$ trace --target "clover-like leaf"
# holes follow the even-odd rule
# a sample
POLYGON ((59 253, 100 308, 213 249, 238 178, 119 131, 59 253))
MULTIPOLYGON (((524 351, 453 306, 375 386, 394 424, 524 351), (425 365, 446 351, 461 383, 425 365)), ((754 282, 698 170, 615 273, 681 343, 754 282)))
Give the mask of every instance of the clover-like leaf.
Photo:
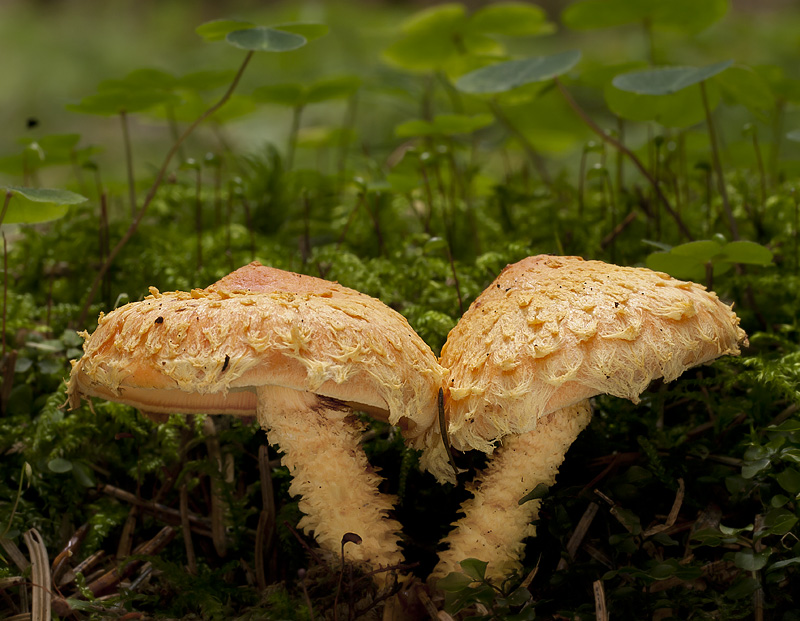
POLYGON ((6 197, 10 196, 7 210, 2 223, 37 223, 57 219, 65 215, 69 205, 84 203, 88 198, 66 190, 45 188, 32 188, 13 186, 5 186, 0 189, 6 197))
POLYGON ((195 29, 196 33, 208 41, 217 41, 225 39, 228 33, 238 30, 246 29, 254 26, 253 23, 247 21, 228 19, 219 19, 203 23, 195 29))
POLYGON ((742 240, 730 242, 726 244, 722 247, 721 255, 724 260, 734 263, 757 265, 771 265, 774 254, 767 248, 761 245, 751 241, 742 240))
POLYGON ((463 76, 456 82, 456 87, 460 90, 471 93, 496 93, 505 92, 528 83, 544 81, 556 77, 565 73, 575 66, 581 57, 581 52, 576 49, 551 55, 503 62, 478 69, 463 76))
POLYGON ((701 67, 665 67, 622 74, 615 77, 611 83, 620 90, 649 95, 664 95, 678 92, 689 86, 699 83, 720 73, 732 65, 733 60, 728 60, 701 67))
POLYGON ((240 30, 236 30, 226 33, 225 40, 230 44, 238 48, 250 51, 275 52, 284 52, 294 50, 306 45, 306 38, 300 35, 267 27, 257 27, 240 30))
POLYGON ((547 20, 547 14, 543 9, 535 5, 519 2, 500 2, 487 5, 474 13, 469 20, 468 27, 470 31, 507 36, 530 36, 550 33, 554 31, 555 26, 547 20))

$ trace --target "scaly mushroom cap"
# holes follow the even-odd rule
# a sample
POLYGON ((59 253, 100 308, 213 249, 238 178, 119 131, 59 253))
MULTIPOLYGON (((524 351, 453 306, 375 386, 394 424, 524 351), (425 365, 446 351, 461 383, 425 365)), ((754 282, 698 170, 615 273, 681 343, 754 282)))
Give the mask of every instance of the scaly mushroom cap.
POLYGON ((747 340, 732 309, 698 284, 676 280, 667 275, 642 268, 623 267, 578 258, 539 255, 508 266, 476 300, 448 336, 439 362, 449 369, 447 411, 450 440, 457 449, 475 448, 491 453, 495 441, 510 433, 524 433, 534 428, 539 417, 604 392, 638 402, 638 397, 656 377, 670 382, 688 368, 727 354, 739 354, 739 346, 747 340))
MULTIPOLYGON (((333 282, 271 268, 253 262, 205 289, 160 294, 154 287, 148 297, 101 316, 97 329, 84 343, 84 355, 73 367, 68 388, 70 406, 78 406, 81 397, 93 396, 125 403, 149 413, 224 413, 256 416, 256 387, 266 385, 280 386, 336 399, 401 427, 410 443, 420 448, 438 437, 437 396, 445 374, 429 347, 412 329, 404 317, 376 299, 333 282)), ((447 469, 444 463, 431 469, 447 469)))

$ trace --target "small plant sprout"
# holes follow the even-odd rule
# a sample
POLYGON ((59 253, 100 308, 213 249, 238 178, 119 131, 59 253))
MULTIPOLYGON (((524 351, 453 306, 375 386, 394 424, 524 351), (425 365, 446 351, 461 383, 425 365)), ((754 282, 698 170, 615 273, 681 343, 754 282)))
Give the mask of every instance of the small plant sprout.
POLYGON ((473 496, 461 505, 464 514, 444 541, 446 546, 431 577, 440 578, 459 569, 459 560, 472 557, 489 563, 485 574, 498 582, 519 569, 526 536, 534 535, 542 488, 552 485, 569 446, 591 419, 590 397, 605 393, 636 401, 653 379, 675 380, 686 369, 724 355, 736 355, 747 339, 731 309, 698 285, 642 268, 627 268, 573 257, 535 256, 508 266, 474 303, 451 332, 442 350, 441 364, 450 370, 446 398, 447 430, 452 446, 459 450, 476 449, 493 454, 489 464, 469 486, 473 496))
MULTIPOLYGON (((155 289, 144 301, 128 304, 100 318, 98 329, 85 341, 83 357, 73 365, 68 392, 70 405, 77 408, 82 398, 92 396, 131 404, 145 413, 161 415, 176 412, 257 416, 271 443, 280 446, 292 477, 291 494, 301 496, 299 507, 305 514, 299 525, 314 536, 322 548, 337 557, 344 534, 354 532, 363 540, 358 546, 348 546, 348 557, 378 571, 375 580, 383 585, 389 581, 386 571, 397 569, 403 558, 398 545, 400 524, 390 517, 393 500, 377 490, 381 479, 371 468, 359 443, 362 426, 351 410, 367 411, 377 418, 399 426, 409 443, 419 449, 438 442, 437 392, 445 377, 430 349, 399 314, 373 298, 334 283, 253 263, 232 273, 205 289, 161 294, 155 289)), ((424 462, 424 466, 444 478, 448 463, 434 461, 424 462)))

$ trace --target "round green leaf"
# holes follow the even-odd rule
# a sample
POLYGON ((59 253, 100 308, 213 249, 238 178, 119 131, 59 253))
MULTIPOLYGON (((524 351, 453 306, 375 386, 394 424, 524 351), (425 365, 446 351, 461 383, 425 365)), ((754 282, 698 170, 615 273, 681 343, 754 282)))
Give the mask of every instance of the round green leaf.
POLYGON ((195 32, 208 41, 218 41, 224 39, 228 33, 254 26, 253 23, 246 21, 226 19, 219 19, 210 21, 200 25, 196 28, 195 32))
POLYGON ((575 66, 581 57, 581 53, 578 49, 552 55, 509 61, 485 67, 469 73, 461 77, 456 83, 456 87, 464 92, 475 93, 495 93, 504 92, 529 83, 547 80, 563 74, 575 66))
POLYGON ((769 533, 781 536, 792 530, 798 521, 798 517, 786 509, 782 508, 770 510, 765 516, 764 521, 764 527, 769 533))
POLYGON ((486 34, 493 34, 509 36, 530 36, 551 33, 554 29, 554 25, 547 21, 547 16, 544 10, 537 6, 519 2, 503 2, 485 6, 474 13, 469 20, 468 25, 469 30, 486 34))
POLYGON ((638 22, 648 22, 655 28, 678 30, 684 33, 696 33, 706 28, 720 19, 726 14, 729 6, 729 0, 706 0, 699 2, 692 0, 586 0, 570 5, 562 14, 562 22, 569 28, 579 30, 611 27, 638 22))
POLYGON ((358 91, 361 85, 361 79, 356 76, 342 76, 318 81, 309 86, 305 98, 307 103, 316 103, 331 100, 348 98, 358 91))
POLYGON ((463 572, 477 581, 484 580, 488 563, 474 558, 468 558, 459 562, 463 572))
POLYGON ((733 61, 729 60, 702 67, 666 67, 617 75, 611 83, 620 90, 650 95, 663 95, 677 92, 691 85, 696 84, 720 73, 732 65, 733 61))
POLYGON ((403 33, 410 35, 446 35, 453 30, 463 27, 466 23, 466 11, 463 5, 459 3, 446 3, 421 10, 405 21, 402 25, 403 33))
POLYGON ((572 4, 563 11, 561 16, 562 22, 566 27, 577 30, 604 28, 627 24, 645 19, 647 12, 647 3, 628 0, 584 0, 572 4))
POLYGON ((42 222, 57 219, 65 215, 69 205, 85 202, 87 198, 75 193, 66 190, 42 188, 23 188, 15 186, 6 186, 1 188, 4 195, 11 192, 12 196, 3 223, 31 223, 42 222))
POLYGON ((458 592, 470 586, 474 582, 473 579, 463 573, 457 572, 452 572, 438 581, 437 586, 440 590, 450 592, 458 592))
POLYGON ((54 458, 48 462, 47 466, 50 471, 59 474, 68 472, 72 470, 73 466, 72 462, 62 458, 54 458))
POLYGON ((736 263, 758 265, 768 265, 772 264, 773 254, 768 248, 751 241, 735 241, 725 244, 722 248, 722 256, 729 262, 736 263))
POLYGON ((767 111, 771 110, 775 104, 775 98, 769 85, 757 72, 748 67, 734 66, 716 76, 714 80, 721 88, 724 95, 729 99, 738 104, 743 105, 754 112, 767 111))
POLYGON ((298 49, 306 44, 306 40, 303 36, 267 27, 258 27, 228 32, 224 39, 235 47, 250 51, 283 52, 298 49))
POLYGON ((768 561, 771 551, 769 548, 761 552, 755 552, 751 549, 745 549, 738 552, 734 555, 734 564, 738 567, 746 571, 758 571, 764 568, 768 561))
POLYGON ((719 242, 712 240, 703 240, 685 243, 671 248, 671 253, 675 255, 690 257, 702 263, 705 263, 712 260, 721 253, 722 246, 719 242))
POLYGON ((305 102, 305 89, 301 84, 284 84, 268 85, 257 88, 253 93, 254 100, 260 103, 268 103, 292 107, 303 105, 305 102))
POLYGON ((677 255, 670 252, 657 252, 649 254, 646 261, 646 266, 650 269, 655 271, 664 272, 678 279, 698 281, 705 277, 705 268, 703 264, 694 257, 677 255))
MULTIPOLYGON (((611 111, 618 116, 624 119, 636 121, 655 121, 666 127, 686 128, 705 120, 705 112, 701 94, 698 89, 685 89, 676 93, 661 96, 639 94, 620 90, 609 83, 604 90, 604 96, 606 103, 611 111)), ((707 90, 709 106, 712 110, 717 106, 720 100, 719 90, 714 84, 709 84, 707 90)))
POLYGON ((67 105, 67 109, 74 112, 102 116, 111 116, 122 113, 131 113, 140 112, 164 103, 173 98, 168 92, 154 90, 148 91, 137 91, 136 90, 105 91, 83 98, 80 103, 67 105))
POLYGON ((308 43, 324 36, 329 33, 329 26, 325 24, 313 23, 299 23, 286 23, 273 26, 274 29, 302 36, 308 43))
POLYGON ((780 486, 786 491, 791 494, 796 495, 800 492, 800 472, 793 468, 787 468, 776 476, 776 479, 780 486))

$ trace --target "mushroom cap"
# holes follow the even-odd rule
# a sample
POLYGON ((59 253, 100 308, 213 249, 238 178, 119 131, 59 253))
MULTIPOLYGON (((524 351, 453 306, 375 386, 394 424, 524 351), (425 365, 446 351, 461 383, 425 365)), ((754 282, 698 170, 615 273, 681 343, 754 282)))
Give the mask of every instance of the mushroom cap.
POLYGON ((421 447, 438 433, 437 396, 446 372, 423 340, 413 330, 404 317, 376 299, 333 282, 272 268, 254 262, 233 272, 205 289, 163 293, 151 287, 151 295, 100 317, 96 331, 84 341, 84 356, 73 365, 68 387, 69 405, 77 407, 82 397, 98 397, 132 405, 150 414, 193 413, 256 415, 256 386, 274 385, 313 393, 340 401, 400 427, 413 445, 421 447))
POLYGON ((451 443, 458 449, 476 448, 491 453, 494 443, 507 434, 531 431, 541 416, 599 394, 610 394, 635 401, 653 379, 673 380, 688 368, 727 354, 739 354, 739 344, 746 344, 746 336, 731 308, 696 283, 679 281, 667 275, 644 268, 624 267, 573 257, 539 255, 508 266, 475 301, 447 337, 439 362, 450 370, 446 394, 448 427, 451 443))

